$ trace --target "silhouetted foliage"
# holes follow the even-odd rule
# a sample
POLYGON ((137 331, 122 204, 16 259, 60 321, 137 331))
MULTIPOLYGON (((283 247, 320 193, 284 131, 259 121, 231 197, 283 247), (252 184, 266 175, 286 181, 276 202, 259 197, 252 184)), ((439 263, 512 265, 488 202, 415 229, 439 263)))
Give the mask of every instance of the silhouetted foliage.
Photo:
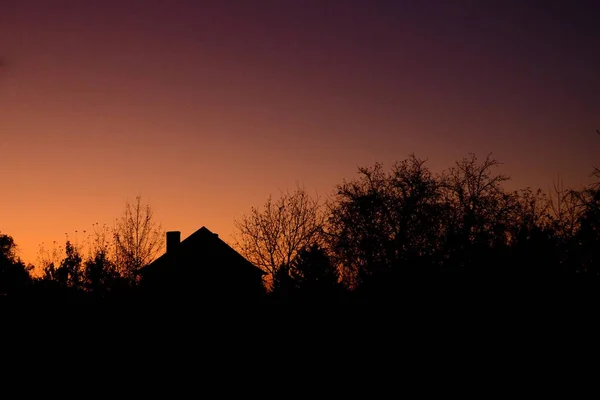
POLYGON ((573 237, 579 226, 581 214, 581 203, 578 198, 577 192, 573 190, 565 188, 561 179, 558 179, 554 184, 550 192, 549 203, 550 209, 549 216, 550 223, 557 236, 565 242, 569 241, 573 237))
POLYGON ((115 263, 124 277, 135 283, 138 277, 137 272, 140 268, 152 262, 164 250, 164 237, 165 233, 161 225, 154 220, 152 208, 147 204, 143 204, 141 196, 137 196, 134 203, 127 202, 122 216, 117 220, 114 232, 116 258, 115 263))
POLYGON ((99 251, 91 258, 85 261, 84 266, 85 289, 97 295, 101 296, 110 291, 119 281, 121 277, 116 267, 104 251, 99 251))
POLYGON ((339 274, 336 268, 333 267, 329 257, 324 250, 315 244, 308 248, 301 251, 292 262, 290 268, 290 275, 300 289, 306 289, 310 292, 317 291, 319 287, 329 288, 338 284, 339 280, 339 274))
POLYGON ((541 190, 533 191, 528 187, 515 193, 515 203, 510 216, 510 222, 506 227, 507 238, 506 251, 502 254, 505 258, 499 258, 497 252, 494 256, 497 261, 501 261, 504 274, 517 277, 525 275, 548 274, 557 272, 559 265, 559 256, 556 250, 558 245, 555 232, 551 225, 551 207, 550 200, 541 190))
POLYGON ((300 252, 290 265, 290 275, 296 287, 303 299, 322 300, 339 298, 341 291, 341 286, 339 272, 324 249, 316 244, 300 252))
POLYGON ((275 298, 276 301, 284 303, 291 301, 296 294, 296 286, 290 274, 290 266, 284 264, 275 269, 272 275, 272 282, 270 294, 271 298, 275 298))
MULTIPOLYGON (((53 261, 48 261, 44 264, 43 274, 39 282, 40 289, 45 292, 46 296, 71 299, 77 299, 99 300, 111 298, 117 295, 133 294, 130 280, 123 278, 114 262, 110 259, 106 248, 97 247, 92 250, 85 260, 81 255, 81 251, 68 239, 64 248, 64 256, 58 264, 53 261)), ((49 260, 53 257, 46 257, 49 260)))
POLYGON ((57 267, 53 262, 45 266, 43 279, 55 282, 62 288, 67 288, 81 289, 83 285, 83 276, 84 274, 82 262, 82 258, 77 248, 73 245, 71 241, 67 239, 65 246, 65 257, 57 267))
POLYGON ((408 159, 394 164, 390 172, 385 173, 381 164, 377 164, 372 168, 360 168, 358 179, 339 185, 333 202, 330 203, 330 217, 328 223, 328 232, 331 246, 336 258, 336 263, 341 266, 343 279, 349 287, 355 287, 372 278, 387 276, 392 270, 401 268, 407 271, 415 267, 417 263, 435 264, 435 254, 442 244, 443 216, 447 212, 446 205, 442 203, 442 186, 440 181, 434 177, 425 165, 425 161, 417 158, 413 155, 408 159))
POLYGON ((278 269, 283 265, 289 265, 301 250, 314 243, 321 243, 325 218, 319 198, 312 198, 302 187, 298 187, 294 192, 287 191, 282 193, 280 199, 274 200, 270 195, 262 209, 252 208, 250 213, 235 221, 237 231, 235 237, 235 245, 242 255, 255 265, 262 269, 269 274, 268 279, 272 280, 278 269))
POLYGON ((508 237, 511 227, 516 221, 516 212, 518 208, 518 194, 506 192, 502 185, 510 177, 493 171, 501 164, 489 155, 481 164, 473 153, 458 162, 441 176, 444 189, 444 201, 446 205, 445 228, 446 245, 444 250, 446 259, 445 263, 449 266, 469 269, 476 268, 478 272, 489 271, 493 249, 501 249, 508 244, 508 237))
POLYGON ((425 162, 413 156, 392 166, 391 171, 386 173, 380 163, 371 168, 359 168, 359 178, 339 185, 330 207, 330 217, 328 223, 329 244, 346 285, 368 295, 398 291, 402 283, 418 277, 457 276, 515 280, 549 277, 567 273, 589 273, 597 267, 597 216, 597 188, 580 191, 565 190, 558 184, 549 196, 529 188, 513 192, 505 191, 504 184, 509 178, 497 172, 500 163, 489 155, 480 162, 472 153, 435 177, 425 166, 425 162))
POLYGON ((223 303, 245 305, 269 301, 277 303, 311 303, 387 301, 432 296, 442 300, 462 295, 470 301, 478 301, 486 296, 506 294, 521 284, 530 292, 548 283, 567 281, 569 277, 584 277, 587 283, 600 276, 600 170, 594 169, 595 182, 580 189, 566 189, 559 179, 548 193, 528 188, 508 192, 504 185, 509 178, 497 171, 501 164, 489 155, 481 161, 471 153, 444 171, 434 175, 422 160, 413 155, 384 171, 382 164, 358 168, 358 178, 341 183, 325 208, 302 188, 284 194, 276 201, 270 196, 262 209, 255 209, 236 223, 237 245, 247 261, 204 226, 181 243, 176 239, 169 252, 141 271, 144 284, 137 288, 137 272, 152 261, 163 247, 164 235, 160 226, 154 222, 151 210, 137 198, 135 204, 127 203, 124 214, 113 229, 95 226, 93 239, 81 244, 67 239, 64 247, 55 247, 50 251, 40 248, 41 279, 31 278, 32 266, 25 266, 18 257, 12 237, 0 234, 0 297, 17 299, 19 294, 33 293, 33 298, 74 300, 78 301, 137 298, 176 305, 223 303), (262 273, 256 266, 270 274, 268 281, 270 293, 266 294, 261 282, 262 273))
POLYGON ((592 174, 597 180, 593 184, 578 191, 572 191, 571 194, 575 199, 579 208, 578 219, 578 228, 573 238, 573 248, 572 252, 575 256, 574 264, 577 264, 577 272, 596 276, 600 275, 600 170, 596 168, 592 174))
POLYGON ((116 248, 114 240, 111 241, 112 236, 110 231, 104 224, 101 228, 98 223, 94 227, 92 240, 88 242, 89 247, 88 252, 88 256, 84 264, 84 273, 85 289, 98 297, 103 297, 113 292, 116 288, 125 286, 125 281, 116 263, 116 248))
POLYGON ((300 251, 294 259, 289 265, 283 265, 274 273, 274 278, 272 295, 282 301, 324 301, 339 300, 343 292, 343 288, 339 279, 339 271, 332 263, 326 251, 316 244, 311 246, 300 251))
POLYGON ((24 264, 17 256, 17 247, 12 237, 4 234, 0 234, 0 297, 18 293, 24 289, 32 280, 30 273, 34 266, 24 264))

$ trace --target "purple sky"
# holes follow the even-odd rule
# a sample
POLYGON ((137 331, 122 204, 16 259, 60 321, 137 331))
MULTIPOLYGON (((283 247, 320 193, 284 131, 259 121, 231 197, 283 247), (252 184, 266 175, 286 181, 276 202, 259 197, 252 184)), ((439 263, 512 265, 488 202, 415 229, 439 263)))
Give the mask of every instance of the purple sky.
POLYGON ((358 167, 382 161, 386 167, 412 153, 429 160, 430 167, 438 172, 471 151, 483 158, 489 152, 505 164, 502 171, 514 177, 511 185, 548 188, 559 172, 568 186, 586 183, 594 165, 600 165, 600 82, 600 2, 596 1, 260 1, 66 1, 1 0, 0 5, 0 56, 6 61, 0 69, 0 158, 5 174, 0 206, 0 231, 14 236, 26 260, 34 262, 38 244, 64 240, 64 233, 88 228, 95 222, 109 222, 120 214, 125 200, 143 194, 166 229, 182 231, 183 238, 203 225, 227 238, 233 230, 233 219, 264 202, 266 197, 299 182, 325 196, 344 178, 353 178, 358 167))

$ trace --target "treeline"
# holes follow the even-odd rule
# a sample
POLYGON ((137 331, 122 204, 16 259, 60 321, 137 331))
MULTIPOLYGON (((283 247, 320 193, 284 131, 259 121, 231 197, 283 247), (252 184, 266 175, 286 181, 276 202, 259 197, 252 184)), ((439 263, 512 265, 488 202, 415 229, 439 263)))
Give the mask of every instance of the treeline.
MULTIPOLYGON (((346 302, 393 298, 417 291, 447 295, 474 288, 483 292, 509 285, 533 285, 551 281, 559 282, 574 278, 593 282, 600 274, 600 170, 592 171, 596 182, 579 189, 566 189, 557 184, 548 192, 526 188, 509 192, 505 187, 508 176, 499 173, 500 162, 489 156, 482 160, 471 154, 440 173, 431 172, 424 160, 412 156, 386 169, 380 164, 359 169, 357 178, 339 184, 327 199, 312 196, 302 187, 268 198, 263 207, 255 208, 237 221, 233 247, 254 264, 266 272, 264 301, 276 302, 346 302)), ((9 236, 0 235, 0 292, 4 297, 36 289, 34 293, 62 293, 79 298, 95 299, 135 297, 139 292, 139 281, 136 271, 154 259, 162 249, 164 234, 159 225, 153 223, 150 207, 141 205, 139 197, 134 205, 129 204, 117 227, 96 231, 85 255, 68 240, 62 254, 41 258, 41 276, 32 277, 33 266, 26 266, 15 256, 15 244, 9 236)))
POLYGON ((482 161, 471 153, 446 170, 436 174, 427 167, 426 161, 413 156, 396 163, 387 171, 379 164, 358 170, 358 177, 337 185, 332 196, 324 200, 310 196, 301 188, 284 194, 278 199, 269 198, 262 209, 253 209, 237 223, 237 246, 246 257, 269 273, 267 284, 275 298, 289 300, 337 298, 364 300, 392 298, 417 291, 442 296, 478 291, 482 294, 522 289, 527 290, 543 289, 545 285, 585 277, 589 283, 600 274, 600 170, 593 170, 594 183, 581 189, 565 189, 557 182, 549 193, 529 188, 511 191, 504 187, 509 177, 499 172, 500 163, 489 155, 482 161))
POLYGON ((112 226, 94 224, 91 230, 82 232, 84 237, 81 242, 78 237, 74 240, 67 236, 64 246, 54 243, 52 249, 41 245, 38 252, 38 265, 26 265, 17 255, 17 247, 12 237, 0 233, 0 297, 7 298, 57 300, 92 301, 105 300, 128 300, 137 296, 140 282, 138 270, 158 257, 164 248, 164 231, 161 225, 154 220, 152 208, 138 196, 134 202, 126 202, 124 211, 112 226))

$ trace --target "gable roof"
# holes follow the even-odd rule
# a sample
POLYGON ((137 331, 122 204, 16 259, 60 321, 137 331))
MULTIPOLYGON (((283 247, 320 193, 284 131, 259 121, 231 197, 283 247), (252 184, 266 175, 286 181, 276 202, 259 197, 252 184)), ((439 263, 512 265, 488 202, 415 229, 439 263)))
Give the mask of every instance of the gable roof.
POLYGON ((209 260, 222 262, 225 269, 227 265, 235 265, 241 267, 248 272, 263 275, 266 273, 250 262, 225 242, 207 228, 203 226, 178 244, 175 249, 165 253, 147 266, 140 268, 139 273, 142 275, 149 271, 166 268, 175 257, 182 255, 189 257, 195 258, 195 261, 209 260))

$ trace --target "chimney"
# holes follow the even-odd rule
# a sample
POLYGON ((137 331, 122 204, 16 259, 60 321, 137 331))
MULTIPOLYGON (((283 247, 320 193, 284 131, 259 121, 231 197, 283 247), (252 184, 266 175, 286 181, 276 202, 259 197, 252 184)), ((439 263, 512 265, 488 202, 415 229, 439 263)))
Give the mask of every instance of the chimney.
POLYGON ((181 234, 180 231, 170 231, 166 233, 166 252, 169 253, 173 251, 178 246, 180 242, 180 238, 181 234))

